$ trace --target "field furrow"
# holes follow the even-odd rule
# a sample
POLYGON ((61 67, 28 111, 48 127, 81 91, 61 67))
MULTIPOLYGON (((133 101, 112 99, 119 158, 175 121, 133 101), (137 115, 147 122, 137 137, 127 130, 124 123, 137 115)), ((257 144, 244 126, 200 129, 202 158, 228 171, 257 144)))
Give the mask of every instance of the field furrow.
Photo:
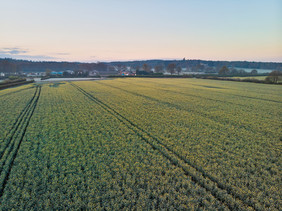
POLYGON ((188 160, 184 158, 157 138, 148 132, 143 129, 139 127, 134 123, 129 120, 103 102, 76 85, 72 84, 74 86, 90 99, 97 103, 101 106, 107 111, 113 115, 126 125, 145 141, 150 145, 151 145, 153 149, 157 150, 173 164, 182 168, 185 173, 191 177, 193 181, 197 183, 208 191, 209 191, 220 201, 224 203, 231 209, 242 209, 241 204, 245 205, 245 210, 247 207, 251 207, 256 210, 256 204, 250 199, 246 201, 247 197, 236 194, 232 187, 229 187, 221 183, 199 167, 194 165, 188 160), (240 200, 241 203, 237 203, 233 198, 240 200), (145 138, 144 134, 149 137, 150 138, 145 138), (229 194, 232 196, 225 196, 229 194))
POLYGON ((282 204, 281 179, 282 160, 281 129, 281 86, 221 81, 186 79, 125 78, 108 80, 64 82, 64 81, 42 83, 40 87, 24 89, 17 88, 0 91, 0 121, 0 183, 0 210, 56 209, 114 210, 279 210, 282 204))
POLYGON ((26 208, 31 207, 52 207, 58 208, 62 206, 70 208, 80 207, 96 209, 102 209, 106 206, 110 209, 132 209, 136 208, 151 209, 164 209, 176 207, 183 209, 216 209, 227 210, 230 205, 220 202, 217 198, 187 175, 182 169, 168 161, 159 151, 154 149, 132 130, 118 119, 99 105, 68 84, 63 84, 58 87, 44 86, 36 112, 32 118, 33 123, 29 126, 26 135, 26 139, 20 149, 15 161, 6 190, 1 201, 1 208, 14 207, 26 208))
MULTIPOLYGON (((203 111, 199 111, 199 109, 185 106, 186 107, 165 100, 167 98, 163 98, 164 100, 162 100, 156 97, 153 97, 149 95, 139 93, 135 91, 132 91, 118 87, 107 84, 103 84, 103 85, 111 87, 127 93, 135 95, 164 105, 175 108, 179 110, 187 111, 193 113, 195 113, 205 118, 207 118, 214 121, 215 123, 223 125, 230 125, 237 128, 238 128, 238 130, 244 129, 242 130, 249 130, 254 133, 258 133, 257 128, 249 127, 244 124, 237 124, 239 123, 233 120, 232 122, 232 118, 227 118, 229 119, 222 117, 213 115, 210 113, 203 111)), ((260 131, 261 134, 264 135, 268 133, 272 135, 276 132, 274 131, 264 130, 266 131, 260 131)))
POLYGON ((6 92, 1 93, 0 96, 1 97, 7 96, 10 95, 24 91, 28 89, 30 89, 35 88, 33 86, 29 85, 26 87, 20 87, 17 89, 13 91, 10 91, 10 90, 6 92))
POLYGON ((32 116, 38 100, 39 99, 41 87, 37 87, 34 95, 20 115, 16 121, 14 125, 14 127, 11 131, 11 132, 7 138, 5 147, 3 148, 1 152, 0 167, 0 197, 2 196, 7 182, 9 178, 10 172, 12 168, 15 159, 17 155, 19 149, 24 137, 27 128, 29 124, 30 120, 32 116))
POLYGON ((3 144, 5 144, 1 146, 0 153, 0 160, 1 160, 4 153, 8 146, 11 142, 12 141, 15 134, 18 130, 19 126, 21 126, 21 124, 24 118, 24 116, 29 115, 27 114, 30 110, 31 105, 32 107, 32 103, 34 99, 35 98, 37 93, 37 88, 34 94, 30 100, 24 108, 16 119, 14 123, 13 122, 12 127, 9 132, 4 139, 3 144))
MULTIPOLYGON (((273 133, 267 134, 247 130, 243 128, 229 127, 221 123, 220 119, 216 122, 193 111, 189 112, 165 105, 160 104, 160 102, 154 101, 138 96, 144 89, 138 89, 137 95, 135 95, 103 84, 109 84, 116 87, 120 84, 119 81, 102 81, 98 83, 89 82, 83 84, 83 89, 94 95, 111 107, 132 121, 137 125, 155 136, 164 140, 164 143, 184 158, 190 160, 191 163, 201 168, 222 183, 234 189, 241 195, 247 196, 248 200, 254 198, 258 205, 265 204, 266 207, 273 206, 271 202, 267 202, 268 198, 263 196, 263 194, 270 195, 277 199, 279 195, 276 184, 281 166, 279 160, 281 160, 281 147, 279 143, 279 121, 274 121, 270 122, 266 119, 264 124, 274 125, 277 129, 273 133)), ((167 101, 164 94, 157 96, 154 90, 151 90, 151 94, 147 93, 150 98, 161 98, 167 101)), ((179 102, 178 98, 174 97, 174 104, 179 102)), ((201 112, 205 112, 199 107, 197 108, 201 112)), ((192 103, 187 98, 187 103, 192 103)), ((279 205, 273 205, 278 209, 279 205)), ((265 106, 266 109, 273 108, 265 106)), ((134 85, 128 89, 133 89, 134 85)), ((241 115, 245 115, 244 110, 241 115)))

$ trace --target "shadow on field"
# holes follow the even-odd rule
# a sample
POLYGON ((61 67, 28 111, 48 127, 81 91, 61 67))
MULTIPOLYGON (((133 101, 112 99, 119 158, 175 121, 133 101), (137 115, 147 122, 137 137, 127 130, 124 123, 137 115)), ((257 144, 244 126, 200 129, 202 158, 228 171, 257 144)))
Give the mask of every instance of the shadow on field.
POLYGON ((52 87, 56 88, 63 84, 65 84, 65 82, 54 82, 50 84, 49 87, 52 87))

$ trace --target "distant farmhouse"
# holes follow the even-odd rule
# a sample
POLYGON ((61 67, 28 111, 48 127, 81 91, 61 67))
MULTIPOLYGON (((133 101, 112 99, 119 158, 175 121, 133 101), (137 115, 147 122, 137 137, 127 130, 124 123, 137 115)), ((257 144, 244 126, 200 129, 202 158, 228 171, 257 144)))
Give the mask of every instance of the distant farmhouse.
POLYGON ((24 76, 26 74, 27 77, 37 77, 46 76, 46 73, 44 72, 33 72, 29 73, 23 73, 24 76))
POLYGON ((58 72, 52 71, 50 74, 54 76, 62 76, 63 74, 63 72, 58 72))
POLYGON ((65 70, 67 71, 63 71, 70 75, 74 75, 75 73, 75 71, 71 70, 65 70))
POLYGON ((91 70, 90 72, 89 70, 89 76, 92 77, 99 76, 99 74, 100 76, 99 71, 95 70, 91 70))

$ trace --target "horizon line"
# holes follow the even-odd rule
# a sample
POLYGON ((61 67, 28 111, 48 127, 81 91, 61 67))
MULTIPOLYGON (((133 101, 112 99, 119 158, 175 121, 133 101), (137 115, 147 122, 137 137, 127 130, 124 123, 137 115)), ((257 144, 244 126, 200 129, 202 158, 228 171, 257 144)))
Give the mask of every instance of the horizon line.
POLYGON ((203 61, 207 61, 226 62, 244 62, 271 63, 281 63, 282 65, 282 61, 263 61, 245 60, 221 60, 203 59, 186 59, 186 57, 185 57, 182 59, 172 59, 174 58, 166 59, 164 58, 160 59, 154 58, 156 59, 136 59, 130 60, 132 59, 126 60, 112 60, 96 61, 91 62, 87 61, 76 61, 58 60, 60 61, 52 60, 34 60, 22 59, 18 59, 10 57, 6 57, 2 58, 0 56, 0 59, 10 59, 20 61, 39 62, 57 62, 78 63, 106 63, 125 62, 136 62, 141 61, 139 62, 146 61, 151 61, 155 60, 166 61, 184 61, 185 58, 185 61, 191 61, 196 60, 203 61))

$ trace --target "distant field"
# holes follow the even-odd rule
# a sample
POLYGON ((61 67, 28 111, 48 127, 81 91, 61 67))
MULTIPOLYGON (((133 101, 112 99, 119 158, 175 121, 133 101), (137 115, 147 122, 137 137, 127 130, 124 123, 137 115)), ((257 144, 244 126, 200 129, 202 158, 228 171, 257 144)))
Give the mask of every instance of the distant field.
MULTIPOLYGON (((267 76, 248 76, 246 77, 231 77, 229 78, 238 79, 242 79, 240 80, 249 79, 254 79, 261 80, 265 80, 267 76)), ((280 82, 282 82, 282 78, 280 75, 278 78, 278 82, 282 83, 280 82)))
POLYGON ((125 79, 45 83, 38 86, 28 85, 0 91, 0 167, 0 210, 61 209, 79 209, 110 210, 130 209, 147 210, 161 209, 202 210, 279 210, 281 206, 281 119, 282 87, 273 85, 197 79, 152 79, 129 78, 125 79))
POLYGON ((42 81, 46 82, 50 82, 65 81, 85 81, 94 80, 98 80, 101 78, 50 78, 42 81))
POLYGON ((249 73, 253 70, 256 69, 257 70, 259 74, 264 73, 269 73, 273 71, 273 69, 263 69, 249 68, 241 68, 235 67, 236 69, 243 70, 249 73))
POLYGON ((265 80, 267 76, 250 76, 246 77, 233 77, 231 78, 244 79, 254 79, 261 80, 265 80))

